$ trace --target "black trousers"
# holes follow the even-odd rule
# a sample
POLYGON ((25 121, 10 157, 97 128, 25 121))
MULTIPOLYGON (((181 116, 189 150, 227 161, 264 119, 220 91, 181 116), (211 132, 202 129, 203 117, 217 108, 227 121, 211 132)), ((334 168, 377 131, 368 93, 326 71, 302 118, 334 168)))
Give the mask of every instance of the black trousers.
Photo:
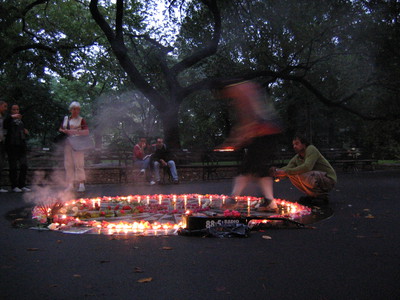
POLYGON ((5 146, 3 141, 1 142, 0 143, 0 189, 2 186, 2 176, 3 170, 5 163, 5 146))
POLYGON ((279 140, 280 135, 268 135, 255 138, 250 144, 245 147, 245 155, 242 164, 239 169, 239 175, 252 175, 256 177, 270 177, 269 169, 274 165, 277 154, 277 148, 279 140))
POLYGON ((21 188, 26 186, 27 165, 26 148, 25 146, 8 145, 6 146, 9 164, 9 176, 12 188, 16 188, 17 187, 21 188), (19 169, 17 168, 19 164, 19 169))

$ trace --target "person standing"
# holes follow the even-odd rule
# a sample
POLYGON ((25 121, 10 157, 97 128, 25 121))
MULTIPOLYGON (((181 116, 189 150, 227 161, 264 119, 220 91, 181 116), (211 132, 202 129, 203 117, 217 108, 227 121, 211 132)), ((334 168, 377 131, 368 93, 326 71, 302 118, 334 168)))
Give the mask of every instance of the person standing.
POLYGON ((2 188, 1 184, 2 182, 2 175, 5 162, 5 133, 4 124, 5 114, 8 108, 7 103, 4 101, 0 101, 0 193, 4 193, 9 191, 7 190, 2 188))
MULTIPOLYGON (((268 105, 262 101, 262 96, 261 87, 255 83, 249 81, 245 81, 226 86, 222 91, 222 95, 228 98, 232 99, 232 105, 236 114, 237 118, 236 122, 222 148, 227 147, 237 150, 244 150, 245 154, 239 173, 235 178, 232 192, 232 196, 241 196, 246 186, 252 181, 256 181, 259 185, 263 194, 264 198, 258 209, 259 211, 274 212, 278 209, 273 192, 273 179, 270 174, 269 171, 276 157, 276 151, 282 128, 280 121, 272 105, 268 105)), ((233 199, 229 199, 224 207, 229 208, 234 207, 236 203, 233 199)))
POLYGON ((20 112, 19 105, 15 104, 11 106, 10 114, 4 121, 4 128, 6 131, 5 145, 8 157, 9 165, 9 174, 11 186, 13 192, 28 192, 31 190, 26 185, 26 178, 28 166, 27 165, 27 147, 26 140, 29 133, 25 127, 20 112), (19 165, 19 173, 18 170, 18 163, 19 165))
POLYGON ((309 143, 306 138, 301 135, 296 135, 293 139, 292 144, 296 155, 291 159, 287 165, 281 168, 272 167, 272 172, 275 177, 280 178, 284 178, 288 177, 294 186, 307 195, 307 196, 300 198, 299 202, 305 202, 319 199, 324 201, 328 201, 328 194, 334 187, 337 181, 337 176, 335 171, 326 158, 321 154, 317 148, 309 143))
MULTIPOLYGON (((74 188, 74 184, 77 183, 78 187, 77 192, 85 192, 85 184, 86 178, 84 166, 84 151, 79 151, 73 150, 73 149, 67 138, 64 144, 64 165, 66 172, 67 190, 71 190, 74 188)), ((75 101, 70 104, 69 108, 70 112, 70 116, 66 116, 63 121, 59 130, 69 136, 80 136, 89 135, 89 129, 85 119, 80 116, 80 111, 81 107, 79 103, 75 101)))
POLYGON ((169 151, 164 143, 164 141, 162 138, 158 138, 154 147, 154 152, 152 156, 152 163, 153 161, 155 179, 158 184, 160 183, 160 166, 163 167, 168 167, 170 171, 174 184, 178 184, 179 182, 176 166, 174 161, 171 159, 169 151))

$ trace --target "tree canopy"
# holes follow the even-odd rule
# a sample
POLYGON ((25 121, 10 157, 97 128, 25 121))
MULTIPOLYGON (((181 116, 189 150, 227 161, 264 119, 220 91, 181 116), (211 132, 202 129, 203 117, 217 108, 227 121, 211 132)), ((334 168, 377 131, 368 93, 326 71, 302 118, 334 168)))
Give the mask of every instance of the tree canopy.
MULTIPOLYGON (((167 143, 174 147, 219 143, 227 133, 231 122, 226 102, 214 97, 213 90, 228 80, 254 80, 263 85, 286 122, 288 136, 299 130, 308 132, 313 141, 322 145, 358 144, 379 151, 384 148, 377 141, 382 135, 393 144, 386 149, 392 156, 400 153, 398 144, 400 107, 399 102, 399 1, 347 0, 298 1, 246 0, 200 0, 130 1, 126 0, 106 1, 16 0, 0 3, 0 40, 4 50, 0 55, 0 78, 3 98, 9 102, 20 102, 22 106, 31 107, 32 123, 41 123, 34 119, 39 115, 48 120, 65 113, 66 103, 77 97, 87 105, 87 115, 96 116, 105 96, 112 100, 107 105, 119 105, 117 93, 124 93, 126 101, 137 103, 123 119, 139 126, 140 122, 132 113, 144 105, 151 114, 150 122, 161 124, 167 143), (379 122, 379 131, 373 126, 379 122)), ((142 123, 140 132, 158 134, 151 125, 142 123)), ((44 141, 46 135, 37 128, 36 134, 44 141)))

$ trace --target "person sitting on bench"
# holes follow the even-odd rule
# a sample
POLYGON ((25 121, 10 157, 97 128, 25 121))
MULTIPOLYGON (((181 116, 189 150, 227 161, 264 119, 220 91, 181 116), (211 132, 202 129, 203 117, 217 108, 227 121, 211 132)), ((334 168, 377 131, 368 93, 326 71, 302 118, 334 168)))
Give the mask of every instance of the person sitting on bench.
POLYGON ((146 174, 146 180, 149 181, 150 185, 156 184, 155 183, 152 179, 152 169, 150 164, 151 160, 151 154, 148 154, 148 148, 147 139, 143 137, 141 137, 138 143, 134 146, 133 153, 134 167, 139 168, 140 170, 140 174, 142 175, 146 174))
POLYGON ((179 182, 178 176, 176 168, 175 162, 171 159, 170 154, 162 138, 158 138, 155 145, 154 146, 154 152, 152 155, 152 159, 154 170, 154 174, 156 182, 159 183, 161 182, 160 175, 160 166, 169 168, 173 181, 176 184, 180 183, 179 182))

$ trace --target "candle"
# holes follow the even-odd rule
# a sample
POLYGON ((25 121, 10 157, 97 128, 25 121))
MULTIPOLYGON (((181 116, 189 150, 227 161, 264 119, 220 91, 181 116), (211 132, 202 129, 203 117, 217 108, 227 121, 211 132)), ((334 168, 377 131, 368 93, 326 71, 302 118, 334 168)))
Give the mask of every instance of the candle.
POLYGON ((202 196, 198 195, 198 204, 200 208, 201 206, 201 197, 202 196))
POLYGON ((187 195, 184 195, 184 209, 186 212, 187 204, 187 195))
POLYGON ((150 197, 149 196, 145 197, 147 198, 147 205, 151 204, 150 203, 150 197))
POLYGON ((176 210, 176 203, 177 199, 175 194, 173 197, 173 202, 174 210, 176 210))
POLYGON ((250 207, 251 201, 250 203, 251 200, 249 196, 247 199, 247 208, 248 216, 250 216, 250 212, 251 206, 250 207))
POLYGON ((138 198, 138 203, 142 202, 141 201, 141 197, 139 195, 138 197, 137 200, 138 198))
POLYGON ((223 206, 225 203, 225 198, 227 197, 223 196, 222 195, 222 200, 223 206))
POLYGON ((163 204, 162 203, 162 196, 160 193, 159 198, 159 205, 163 204))

